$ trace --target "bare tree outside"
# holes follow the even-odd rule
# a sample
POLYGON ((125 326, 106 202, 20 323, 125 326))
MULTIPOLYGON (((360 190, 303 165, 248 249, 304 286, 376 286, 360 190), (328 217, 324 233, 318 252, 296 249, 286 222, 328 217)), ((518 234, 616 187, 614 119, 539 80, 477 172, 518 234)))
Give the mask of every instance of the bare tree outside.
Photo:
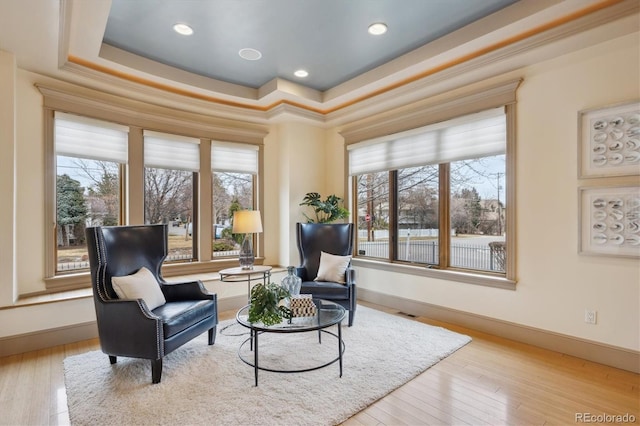
POLYGON ((376 237, 375 231, 384 230, 389 231, 389 172, 379 172, 377 173, 370 173, 357 176, 357 224, 359 230, 366 229, 366 241, 374 241, 376 237))
POLYGON ((404 169, 398 171, 398 216, 399 226, 401 229, 410 228, 427 229, 434 228, 438 229, 438 192, 439 170, 437 165, 424 166, 404 169))
POLYGON ((120 190, 119 165, 115 162, 80 159, 74 159, 73 164, 77 168, 77 172, 87 184, 86 198, 88 205, 88 225, 94 225, 113 226, 119 224, 120 208, 120 190))
MULTIPOLYGON (((449 163, 449 176, 450 192, 449 196, 451 229, 455 237, 469 238, 459 244, 468 245, 477 236, 496 236, 492 239, 478 241, 482 249, 492 241, 504 241, 504 190, 501 181, 505 174, 505 155, 492 156, 449 163)), ((439 183, 442 178, 439 174, 439 164, 400 169, 396 172, 397 180, 396 208, 398 227, 395 244, 398 259, 438 265, 438 234, 440 230, 439 203, 439 183)), ((390 235, 389 223, 390 213, 389 180, 391 172, 379 172, 357 176, 359 248, 360 254, 372 257, 388 258, 388 239, 390 235)), ((457 266, 465 267, 469 254, 452 256, 462 259, 457 266)), ((451 248, 454 252, 459 241, 452 241, 451 248)), ((472 251, 464 249, 465 254, 472 251)))
POLYGON ((193 221, 193 190, 196 173, 189 171, 155 168, 145 168, 145 224, 169 224, 169 260, 193 260, 195 252, 193 240, 190 235, 192 229, 188 227, 193 221))
POLYGON ((457 234, 476 235, 493 235, 500 236, 504 231, 503 225, 504 221, 504 204, 503 185, 500 178, 505 176, 505 155, 499 155, 490 157, 455 162, 451 163, 451 203, 450 210, 452 227, 457 234))
POLYGON ((231 206, 234 199, 243 209, 253 208, 253 175, 244 173, 218 172, 213 172, 213 207, 214 223, 226 225, 231 224, 232 216, 231 206))
POLYGON ((145 168, 145 222, 150 224, 165 223, 176 220, 183 222, 187 222, 192 217, 193 207, 193 172, 177 170, 154 168, 145 168))

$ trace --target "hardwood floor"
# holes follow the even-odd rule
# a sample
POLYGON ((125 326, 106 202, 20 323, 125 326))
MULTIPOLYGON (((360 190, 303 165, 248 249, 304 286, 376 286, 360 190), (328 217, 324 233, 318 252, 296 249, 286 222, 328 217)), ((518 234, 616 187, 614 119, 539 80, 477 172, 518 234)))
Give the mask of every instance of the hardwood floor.
MULTIPOLYGON (((623 423, 620 418, 602 416, 627 416, 635 424, 640 424, 640 375, 452 325, 444 324, 424 318, 414 320, 447 328, 471 336, 473 341, 411 381, 347 420, 343 425, 433 425, 456 424, 518 425, 569 424, 583 423, 623 423)), ((0 425, 53 425, 69 423, 62 363, 64 357, 100 348, 96 339, 0 358, 0 425)), ((221 320, 235 317, 235 312, 227 311, 220 315, 221 320)), ((365 305, 392 313, 396 312, 374 305, 365 305)))

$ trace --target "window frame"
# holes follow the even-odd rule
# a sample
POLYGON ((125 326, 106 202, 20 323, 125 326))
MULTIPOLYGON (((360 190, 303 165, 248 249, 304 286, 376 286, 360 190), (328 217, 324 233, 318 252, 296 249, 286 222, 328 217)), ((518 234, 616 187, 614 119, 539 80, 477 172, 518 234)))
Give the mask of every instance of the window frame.
MULTIPOLYGON (((228 172, 240 174, 247 174, 251 175, 251 197, 253 204, 252 209, 256 210, 256 200, 258 197, 258 183, 264 181, 258 177, 261 169, 260 162, 261 149, 250 149, 256 153, 251 155, 252 158, 247 158, 247 147, 243 147, 240 153, 236 150, 240 149, 235 142, 226 140, 212 140, 210 146, 210 159, 209 168, 210 176, 209 181, 212 186, 211 209, 209 218, 214 227, 218 225, 213 216, 213 206, 214 202, 213 185, 215 173, 221 173, 228 172), (230 162, 234 159, 239 159, 239 163, 243 165, 237 168, 219 167, 214 163, 214 158, 218 159, 223 158, 230 162), (221 149, 220 157, 215 155, 216 146, 221 149), (228 151, 232 151, 231 156, 228 151)), ((223 259, 236 258, 236 255, 217 256, 213 250, 211 250, 211 256, 215 259, 223 259)), ((252 247, 256 247, 259 242, 259 233, 255 233, 251 236, 252 240, 252 247)), ((215 242, 215 229, 212 229, 211 241, 212 247, 215 242)))
MULTIPOLYGON (((509 289, 514 289, 517 281, 516 258, 516 181, 515 176, 516 144, 515 137, 516 91, 522 80, 518 79, 490 85, 484 84, 462 88, 373 116, 345 126, 340 132, 345 141, 345 170, 348 176, 349 164, 349 154, 347 150, 350 145, 367 140, 394 134, 493 108, 504 107, 506 118, 506 160, 505 164, 506 204, 505 222, 507 255, 504 274, 449 267, 445 269, 438 269, 428 265, 418 265, 403 261, 395 260, 395 235, 397 235, 397 212, 390 213, 389 259, 368 258, 357 255, 358 238, 356 234, 353 263, 357 266, 487 286, 509 289)), ((345 193, 349 194, 351 211, 357 211, 357 176, 351 176, 346 182, 345 193)), ((449 205, 449 196, 440 200, 439 222, 441 230, 450 228, 449 205)), ((450 240, 449 233, 440 232, 440 265, 449 265, 449 244, 447 240, 443 245, 442 239, 450 240)), ((449 175, 447 162, 440 165, 439 194, 450 194, 449 181, 443 177, 449 175)), ((396 198, 394 181, 393 170, 390 174, 390 198, 396 198)))
MULTIPOLYGON (((172 259, 170 253, 164 262, 174 264, 195 262, 199 260, 198 245, 198 239, 193 237, 197 235, 199 219, 199 212, 197 207, 199 203, 199 176, 201 164, 200 157, 202 140, 174 134, 156 132, 143 129, 144 161, 144 193, 143 197, 145 208, 144 224, 148 222, 147 213, 147 202, 148 198, 147 187, 148 174, 150 169, 176 171, 190 173, 191 185, 191 227, 192 231, 191 248, 191 257, 187 259, 172 259), (175 167, 176 160, 179 160, 179 167, 175 167), (172 149, 166 151, 162 151, 167 146, 172 149), (172 147, 171 143, 176 143, 178 147, 172 147), (193 156, 197 156, 198 161, 193 160, 193 156), (152 152, 155 156, 149 157, 152 152)), ((169 254, 171 251, 171 244, 169 244, 169 254)))
MULTIPOLYGON (((258 171, 254 183, 254 208, 262 210, 264 185, 263 173, 264 153, 264 139, 268 133, 268 128, 264 126, 218 119, 211 116, 140 102, 92 89, 74 87, 59 88, 40 84, 35 85, 43 96, 44 168, 45 265, 44 278, 46 293, 90 287, 90 274, 87 270, 63 273, 56 272, 56 156, 54 144, 54 113, 58 111, 129 126, 128 160, 121 174, 122 224, 144 224, 144 184, 143 131, 147 130, 200 139, 200 171, 194 184, 194 193, 198 222, 194 228, 197 232, 197 261, 173 263, 163 266, 163 276, 171 276, 212 272, 237 265, 237 258, 223 258, 213 259, 210 247, 212 238, 211 209, 212 192, 210 158, 211 144, 215 139, 258 146, 258 171)), ((254 247, 257 254, 256 264, 263 262, 264 244, 261 237, 257 235, 254 247)))

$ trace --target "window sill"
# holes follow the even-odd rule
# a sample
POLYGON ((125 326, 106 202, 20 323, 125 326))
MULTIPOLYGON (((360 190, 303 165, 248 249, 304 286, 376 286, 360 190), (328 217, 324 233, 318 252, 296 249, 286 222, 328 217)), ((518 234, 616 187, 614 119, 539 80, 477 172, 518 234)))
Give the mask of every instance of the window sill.
MULTIPOLYGON (((214 274, 223 269, 238 266, 238 262, 237 258, 224 259, 204 262, 172 263, 165 263, 162 268, 162 272, 163 278, 180 277, 193 275, 198 279, 202 279, 199 277, 216 278, 219 276, 207 274, 214 274)), ((45 278, 46 289, 44 293, 54 293, 87 288, 91 286, 90 271, 84 271, 76 273, 60 275, 53 277, 45 278)), ((256 258, 255 265, 262 265, 265 258, 256 258)))
POLYGON ((80 289, 63 291, 51 292, 43 294, 29 294, 21 295, 15 303, 9 306, 2 306, 0 309, 8 309, 45 304, 78 299, 92 298, 92 292, 90 288, 82 288, 80 289))
POLYGON ((500 276, 485 274, 479 274, 453 270, 447 270, 431 269, 425 266, 419 266, 393 263, 359 258, 355 258, 351 260, 354 266, 404 274, 413 275, 458 282, 510 290, 516 290, 516 281, 510 280, 500 276))

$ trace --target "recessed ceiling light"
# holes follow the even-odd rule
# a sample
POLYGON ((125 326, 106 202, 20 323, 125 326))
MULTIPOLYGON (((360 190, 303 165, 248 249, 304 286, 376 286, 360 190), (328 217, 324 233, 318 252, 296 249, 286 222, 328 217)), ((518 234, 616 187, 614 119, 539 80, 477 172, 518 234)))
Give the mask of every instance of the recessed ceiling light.
POLYGON ((307 77, 309 74, 306 70, 302 69, 300 69, 296 71, 295 70, 294 74, 296 77, 303 78, 307 77))
POLYGON ((249 48, 244 48, 239 51, 239 56, 244 59, 252 61, 259 60, 262 56, 261 52, 255 49, 249 48))
POLYGON ((173 26, 174 31, 182 35, 192 35, 194 31, 193 30, 190 26, 180 23, 178 23, 173 26))
POLYGON ((383 23, 372 23, 368 28, 368 32, 373 35, 381 35, 387 32, 387 25, 383 23))

